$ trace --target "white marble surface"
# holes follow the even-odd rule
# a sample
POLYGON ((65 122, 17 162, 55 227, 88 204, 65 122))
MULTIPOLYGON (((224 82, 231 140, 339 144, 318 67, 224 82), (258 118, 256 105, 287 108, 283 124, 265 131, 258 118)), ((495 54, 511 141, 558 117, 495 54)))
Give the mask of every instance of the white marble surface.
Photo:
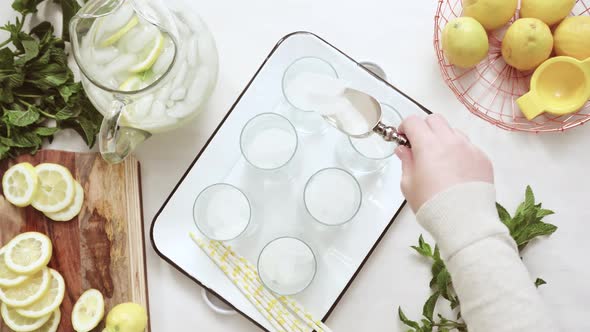
MULTIPOLYGON (((550 239, 533 243, 522 256, 533 277, 542 276, 548 283, 540 291, 564 331, 590 331, 590 322, 585 318, 590 310, 590 271, 587 255, 590 250, 590 210, 588 206, 590 183, 588 176, 590 128, 583 126, 561 134, 536 135, 504 132, 469 114, 445 85, 439 73, 432 44, 436 1, 394 1, 376 0, 354 1, 322 0, 253 0, 247 1, 217 0, 213 1, 190 1, 191 5, 208 23, 217 41, 220 55, 220 77, 216 91, 205 113, 182 129, 155 137, 140 147, 137 154, 142 163, 145 225, 147 230, 153 217, 180 177, 276 42, 287 33, 298 30, 315 32, 357 60, 369 60, 379 63, 389 75, 389 81, 433 111, 446 115, 452 124, 466 132, 472 140, 486 151, 494 162, 499 200, 512 211, 522 198, 525 186, 529 183, 546 207, 557 211, 548 220, 558 225, 559 229, 550 239)), ((409 209, 405 209, 329 319, 327 324, 337 331, 406 331, 398 322, 396 311, 401 304, 409 316, 417 317, 428 294, 429 268, 408 247, 416 242, 421 231, 409 209)), ((146 237, 151 321, 153 331, 258 331, 256 327, 240 316, 228 317, 213 314, 200 299, 198 286, 156 256, 146 237)), ((80 141, 66 134, 53 146, 79 149, 80 141)), ((5 22, 9 0, 1 0, 0 20, 5 22)))

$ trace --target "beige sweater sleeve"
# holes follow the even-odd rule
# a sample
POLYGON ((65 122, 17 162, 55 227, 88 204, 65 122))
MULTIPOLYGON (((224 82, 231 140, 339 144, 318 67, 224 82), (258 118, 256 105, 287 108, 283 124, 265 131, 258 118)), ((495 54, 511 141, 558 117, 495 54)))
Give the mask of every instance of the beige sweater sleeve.
POLYGON ((515 243, 509 234, 508 229, 500 222, 495 206, 495 190, 493 185, 485 183, 469 183, 456 186, 438 195, 423 205, 417 214, 418 221, 435 239, 452 278, 454 287, 461 303, 461 312, 470 332, 503 332, 508 331, 533 332, 557 331, 551 317, 538 293, 530 276, 520 257, 515 243))

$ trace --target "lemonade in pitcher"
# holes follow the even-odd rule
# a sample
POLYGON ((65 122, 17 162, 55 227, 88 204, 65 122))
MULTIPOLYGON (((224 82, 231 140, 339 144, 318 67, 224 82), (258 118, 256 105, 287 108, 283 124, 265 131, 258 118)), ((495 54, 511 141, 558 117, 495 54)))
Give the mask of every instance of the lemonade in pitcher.
POLYGON ((102 153, 116 153, 121 160, 138 143, 152 134, 171 130, 185 123, 198 114, 211 94, 217 80, 218 58, 214 40, 202 20, 189 9, 173 8, 169 2, 165 4, 159 0, 95 0, 87 3, 72 21, 70 28, 73 38, 73 48, 76 61, 82 72, 82 82, 89 97, 93 103, 105 117, 100 137, 102 153), (124 128, 125 132, 120 132, 118 128, 124 128))

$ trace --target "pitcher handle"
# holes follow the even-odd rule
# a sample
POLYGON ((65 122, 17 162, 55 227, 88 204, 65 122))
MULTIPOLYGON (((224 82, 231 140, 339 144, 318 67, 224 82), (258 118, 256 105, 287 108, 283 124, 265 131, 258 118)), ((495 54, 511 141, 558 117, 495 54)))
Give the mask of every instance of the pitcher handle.
POLYGON ((99 146, 100 152, 104 160, 113 164, 122 162, 137 146, 151 136, 149 132, 135 128, 120 126, 120 119, 127 105, 125 101, 116 99, 112 102, 110 111, 104 118, 100 128, 99 139, 99 146))

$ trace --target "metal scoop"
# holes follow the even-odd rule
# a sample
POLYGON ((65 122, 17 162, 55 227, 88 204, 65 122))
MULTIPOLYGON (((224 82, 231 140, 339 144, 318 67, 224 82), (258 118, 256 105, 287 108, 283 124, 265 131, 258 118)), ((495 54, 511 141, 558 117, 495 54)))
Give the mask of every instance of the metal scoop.
POLYGON ((411 147, 410 143, 406 136, 399 133, 395 127, 389 126, 381 122, 382 116, 382 110, 378 101, 371 96, 363 92, 348 87, 344 92, 344 96, 355 106, 355 108, 364 119, 367 126, 347 126, 345 119, 340 118, 338 114, 327 116, 323 116, 331 125, 347 135, 351 137, 360 138, 365 138, 369 136, 373 133, 380 135, 385 141, 394 142, 400 145, 411 147))

